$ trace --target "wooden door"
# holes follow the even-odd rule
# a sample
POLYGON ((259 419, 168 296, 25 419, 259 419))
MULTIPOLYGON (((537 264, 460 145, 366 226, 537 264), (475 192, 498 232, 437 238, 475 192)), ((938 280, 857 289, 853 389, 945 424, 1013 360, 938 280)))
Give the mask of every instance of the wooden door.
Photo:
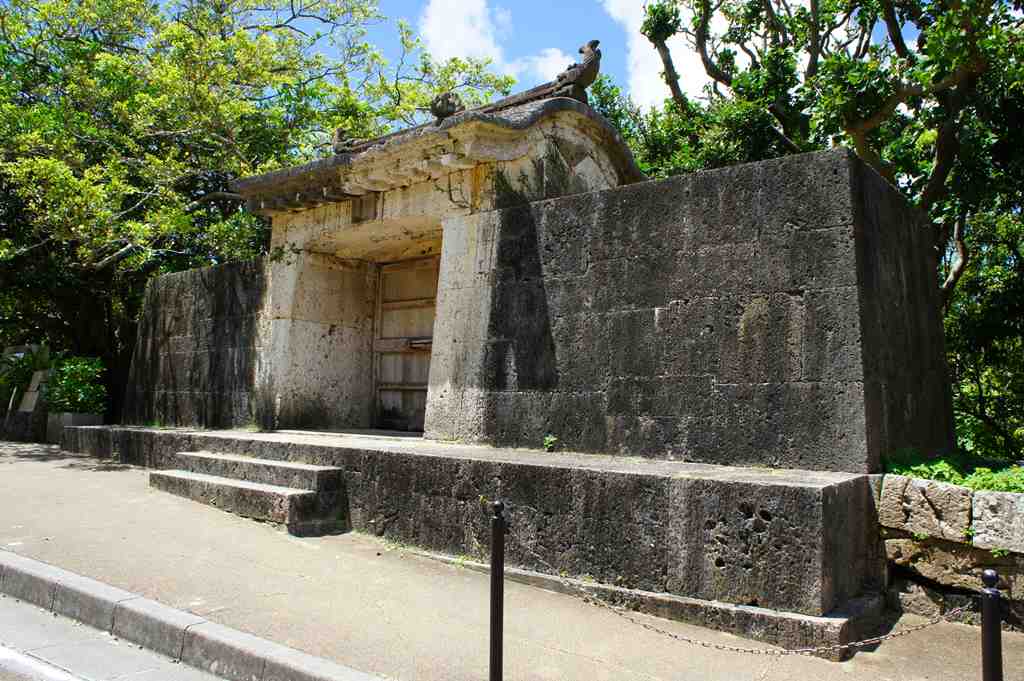
POLYGON ((439 258, 432 257, 382 265, 379 280, 377 325, 375 345, 376 427, 410 431, 423 431, 429 367, 435 313, 439 258))

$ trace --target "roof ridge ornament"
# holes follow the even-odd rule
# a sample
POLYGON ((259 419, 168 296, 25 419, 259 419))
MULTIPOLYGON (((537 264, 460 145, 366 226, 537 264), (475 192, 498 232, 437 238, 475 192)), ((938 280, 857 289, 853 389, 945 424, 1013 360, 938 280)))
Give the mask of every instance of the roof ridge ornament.
POLYGON ((464 112, 466 108, 459 94, 454 91, 447 91, 434 97, 430 105, 430 111, 435 117, 435 124, 439 124, 445 119, 457 113, 464 112))
POLYGON ((555 96, 569 97, 589 105, 586 89, 596 81, 600 71, 601 52, 598 48, 600 40, 592 40, 579 48, 579 53, 583 55, 582 61, 571 65, 563 72, 557 76, 555 96))

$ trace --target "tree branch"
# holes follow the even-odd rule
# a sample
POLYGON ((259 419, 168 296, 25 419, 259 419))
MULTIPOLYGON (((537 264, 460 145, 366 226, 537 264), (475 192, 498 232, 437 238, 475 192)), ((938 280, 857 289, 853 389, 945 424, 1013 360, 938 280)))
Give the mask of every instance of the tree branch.
POLYGON ((953 233, 953 239, 956 250, 956 258, 950 268, 946 278, 941 287, 941 298, 943 309, 947 310, 952 299, 952 293, 965 270, 968 262, 968 251, 963 236, 965 224, 965 219, 962 215, 956 222, 953 233))
POLYGON ((891 0, 881 0, 883 18, 886 25, 889 37, 898 56, 904 59, 913 59, 913 55, 908 48, 902 36, 902 28, 897 17, 894 6, 891 0))
POLYGON ((818 63, 821 52, 820 23, 820 19, 819 0, 810 0, 810 12, 811 18, 808 51, 809 53, 807 65, 805 69, 805 81, 809 80, 816 75, 818 68, 818 63))
POLYGON ((709 30, 711 15, 710 0, 700 0, 698 22, 695 34, 695 40, 705 71, 713 80, 731 88, 732 76, 720 68, 711 57, 708 50, 709 30))

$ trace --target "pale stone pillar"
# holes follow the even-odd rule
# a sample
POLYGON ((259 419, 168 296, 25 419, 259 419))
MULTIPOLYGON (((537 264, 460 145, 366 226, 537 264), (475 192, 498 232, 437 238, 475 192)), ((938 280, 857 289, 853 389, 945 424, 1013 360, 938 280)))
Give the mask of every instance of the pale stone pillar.
POLYGON ((494 263, 497 212, 451 217, 443 221, 443 238, 425 426, 425 437, 433 439, 470 441, 479 439, 483 431, 484 405, 480 383, 485 357, 492 298, 491 276, 494 263))
POLYGON ((257 365, 258 419, 264 428, 368 428, 371 424, 373 384, 372 351, 375 267, 365 262, 341 260, 324 254, 299 251, 269 265, 268 285, 261 325, 264 350, 257 365))

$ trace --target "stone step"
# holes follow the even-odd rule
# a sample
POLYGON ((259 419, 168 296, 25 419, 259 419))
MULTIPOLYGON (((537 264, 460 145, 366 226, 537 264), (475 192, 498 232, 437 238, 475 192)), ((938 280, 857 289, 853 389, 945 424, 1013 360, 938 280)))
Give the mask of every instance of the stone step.
POLYGON ((198 473, 288 488, 316 491, 335 492, 340 489, 342 469, 338 468, 284 461, 261 459, 243 455, 205 451, 177 452, 175 456, 177 469, 198 473))
POLYGON ((148 480, 151 487, 213 506, 242 516, 284 525, 291 534, 306 535, 345 530, 343 509, 337 492, 321 492, 229 478, 184 470, 161 470, 151 472, 148 480))

